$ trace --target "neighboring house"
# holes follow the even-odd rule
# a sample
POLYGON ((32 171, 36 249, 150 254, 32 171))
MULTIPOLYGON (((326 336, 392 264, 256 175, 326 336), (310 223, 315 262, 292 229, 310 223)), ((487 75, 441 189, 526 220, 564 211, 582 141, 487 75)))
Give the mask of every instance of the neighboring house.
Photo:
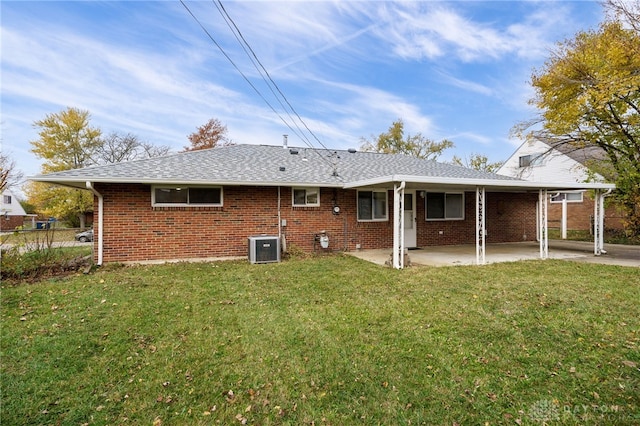
MULTIPOLYGON (((536 223, 536 201, 546 199, 547 190, 557 190, 558 185, 534 183, 499 175, 402 155, 258 145, 233 145, 142 160, 66 171, 36 176, 32 180, 88 189, 95 193, 95 254, 97 263, 248 256, 248 237, 264 234, 274 236, 287 248, 294 246, 304 251, 391 248, 394 268, 404 267, 404 248, 448 244, 475 244, 479 263, 484 263, 485 243, 534 240, 537 232, 546 235, 546 221, 536 223)), ((562 188, 606 190, 614 185, 580 183, 572 185, 561 184, 562 188)), ((545 237, 541 241, 541 257, 545 257, 547 246, 545 237)), ((596 252, 602 248, 600 239, 593 244, 596 252)))
POLYGON ((2 193, 0 199, 0 231, 13 231, 18 227, 23 225, 25 218, 27 215, 19 201, 9 189, 5 189, 2 193))
MULTIPOLYGON (((564 182, 577 183, 593 180, 604 181, 603 177, 589 170, 590 162, 606 159, 603 151, 595 147, 577 149, 568 145, 564 145, 554 148, 542 141, 534 139, 522 143, 496 173, 503 175, 523 179, 535 182, 564 182)), ((593 194, 584 190, 568 190, 554 193, 550 193, 550 204, 548 214, 548 220, 551 227, 562 228, 562 224, 566 223, 566 230, 592 230, 594 225, 594 203, 593 194), (563 208, 566 213, 563 217, 563 208)), ((611 205, 605 209, 604 220, 604 226, 608 229, 623 229, 621 208, 611 205)))

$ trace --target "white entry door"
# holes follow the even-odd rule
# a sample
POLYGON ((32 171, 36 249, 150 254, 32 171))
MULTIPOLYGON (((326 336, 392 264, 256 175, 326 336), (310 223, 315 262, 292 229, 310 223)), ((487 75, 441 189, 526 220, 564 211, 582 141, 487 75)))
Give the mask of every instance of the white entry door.
POLYGON ((415 195, 415 191, 405 191, 404 198, 404 231, 405 247, 410 248, 417 247, 417 232, 416 228, 417 222, 416 223, 415 195))

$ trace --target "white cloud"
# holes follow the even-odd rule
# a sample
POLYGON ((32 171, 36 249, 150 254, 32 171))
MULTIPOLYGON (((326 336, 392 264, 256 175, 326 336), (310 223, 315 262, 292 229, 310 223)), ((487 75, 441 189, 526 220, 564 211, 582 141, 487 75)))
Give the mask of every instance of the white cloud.
POLYGON ((488 96, 490 96, 495 92, 492 88, 482 84, 467 80, 459 79, 442 71, 438 73, 443 77, 444 81, 453 86, 460 88, 464 90, 473 92, 488 96))
MULTIPOLYGON (((459 4, 446 4, 435 2, 410 2, 379 5, 375 17, 381 23, 375 32, 381 40, 391 44, 393 52, 398 56, 407 60, 436 59, 446 57, 453 57, 463 62, 484 61, 501 58, 512 54, 527 58, 539 58, 545 55, 550 44, 550 37, 569 22, 567 8, 561 4, 546 2, 539 5, 531 3, 531 13, 522 15, 520 22, 502 26, 490 19, 473 19, 467 16, 459 4)), ((374 14, 369 11, 369 16, 374 20, 374 14)), ((506 2, 504 8, 511 7, 506 2)))

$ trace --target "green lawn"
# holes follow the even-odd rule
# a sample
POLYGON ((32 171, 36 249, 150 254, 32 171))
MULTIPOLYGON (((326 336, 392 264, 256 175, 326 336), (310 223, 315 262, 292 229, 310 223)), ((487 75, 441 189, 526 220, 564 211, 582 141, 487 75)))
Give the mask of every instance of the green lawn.
POLYGON ((2 315, 1 351, 1 424, 90 424, 245 424, 334 425, 356 424, 497 425, 575 424, 608 425, 640 424, 640 276, 638 269, 556 261, 536 261, 465 267, 387 269, 347 256, 331 256, 264 265, 232 262, 116 268, 106 267, 96 273, 1 289, 2 315))

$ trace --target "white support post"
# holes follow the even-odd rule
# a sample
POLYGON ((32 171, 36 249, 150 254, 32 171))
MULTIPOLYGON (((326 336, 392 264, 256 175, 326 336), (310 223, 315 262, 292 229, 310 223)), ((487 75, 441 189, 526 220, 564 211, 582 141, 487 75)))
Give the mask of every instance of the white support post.
POLYGON ((600 190, 595 190, 594 199, 594 221, 593 225, 594 227, 593 231, 594 239, 594 255, 597 256, 601 255, 603 250, 603 242, 604 206, 603 208, 604 201, 604 197, 600 190))
POLYGON ((604 249, 604 228, 605 206, 605 198, 608 193, 601 190, 599 190, 599 205, 600 211, 599 218, 600 228, 599 248, 600 254, 606 254, 606 251, 604 249))
POLYGON ((485 187, 476 187, 476 264, 480 265, 484 265, 486 261, 485 251, 486 247, 485 241, 486 233, 486 222, 485 218, 486 216, 485 187))
POLYGON ((562 239, 567 239, 567 197, 565 193, 562 202, 562 210, 561 225, 562 239))
POLYGON ((404 181, 399 184, 394 184, 394 221, 393 244, 393 254, 392 259, 394 269, 402 269, 404 265, 404 196, 405 182, 404 181))
POLYGON ((548 210, 548 194, 546 189, 539 189, 539 200, 538 205, 539 209, 538 216, 539 220, 538 222, 540 250, 540 259, 548 259, 548 224, 547 220, 548 210))

